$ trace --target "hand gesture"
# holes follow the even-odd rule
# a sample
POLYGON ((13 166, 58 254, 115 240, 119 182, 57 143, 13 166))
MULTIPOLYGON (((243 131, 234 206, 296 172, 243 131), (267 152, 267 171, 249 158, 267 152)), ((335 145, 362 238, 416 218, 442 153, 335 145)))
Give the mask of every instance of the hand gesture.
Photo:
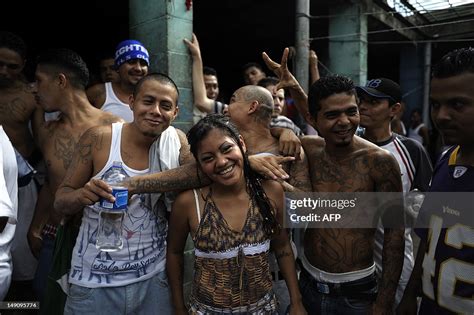
POLYGON ((253 170, 264 176, 275 180, 280 179, 288 179, 289 175, 286 173, 282 167, 282 163, 292 161, 294 160, 294 157, 286 157, 270 155, 250 155, 249 158, 250 165, 253 170))
POLYGON ((295 77, 291 73, 288 68, 287 64, 289 49, 285 47, 281 61, 281 64, 279 64, 274 61, 264 52, 262 53, 262 57, 268 68, 272 70, 279 79, 280 81, 276 88, 276 89, 289 88, 299 86, 299 84, 295 77))

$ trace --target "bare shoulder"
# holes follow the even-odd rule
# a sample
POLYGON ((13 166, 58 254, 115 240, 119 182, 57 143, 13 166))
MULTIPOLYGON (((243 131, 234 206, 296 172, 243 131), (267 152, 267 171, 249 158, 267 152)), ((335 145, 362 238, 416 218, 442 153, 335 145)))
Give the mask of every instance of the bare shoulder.
POLYGON ((325 144, 325 139, 319 136, 304 136, 300 138, 302 144, 305 150, 308 151, 308 149, 317 148, 324 148, 325 144))
POLYGON ((262 182, 262 186, 265 192, 269 198, 273 200, 277 200, 281 199, 284 193, 283 187, 282 186, 278 181, 272 180, 265 180, 263 181, 262 182))
POLYGON ((313 160, 317 157, 322 156, 320 155, 324 154, 324 149, 326 144, 324 138, 323 138, 319 136, 303 136, 301 139, 302 148, 303 148, 308 159, 311 164, 312 159, 313 160))
POLYGON ((180 129, 179 128, 175 128, 176 131, 180 140, 181 144, 186 143, 186 144, 188 143, 187 140, 186 134, 180 129))
POLYGON ((195 200, 193 190, 187 190, 178 194, 173 204, 173 213, 181 215, 186 214, 188 214, 193 208, 195 212, 195 200))
POLYGON ((88 88, 86 91, 87 96, 89 100, 94 107, 99 108, 102 106, 105 101, 105 84, 101 83, 98 83, 88 88))
POLYGON ((36 101, 33 94, 21 87, 8 89, 8 88, 0 90, 0 123, 5 124, 26 123, 31 119, 36 108, 36 101))
POLYGON ((112 140, 112 125, 104 125, 102 126, 95 126, 91 128, 87 129, 81 137, 76 147, 75 154, 83 158, 84 162, 88 159, 92 160, 93 169, 92 174, 96 174, 105 166, 110 152, 112 140))
POLYGON ((99 126, 94 126, 88 129, 83 133, 82 138, 88 138, 86 137, 93 138, 98 135, 104 136, 108 136, 110 137, 112 133, 112 130, 111 125, 97 125, 99 126))
POLYGON ((367 155, 369 159, 375 162, 376 161, 383 160, 387 160, 396 162, 395 158, 394 158, 390 152, 360 137, 356 136, 354 136, 354 141, 355 145, 359 150, 363 150, 367 155))
POLYGON ((370 173, 369 173, 375 184, 375 191, 398 192, 402 190, 401 175, 398 163, 393 155, 389 152, 363 139, 359 138, 361 140, 360 144, 363 144, 369 167, 370 173))
POLYGON ((181 129, 175 128, 177 132, 180 142, 181 146, 180 151, 180 165, 184 165, 195 161, 190 151, 190 147, 185 134, 181 129))
POLYGON ((115 122, 126 122, 121 118, 119 117, 112 114, 112 113, 100 111, 101 113, 99 117, 98 125, 109 125, 115 122))

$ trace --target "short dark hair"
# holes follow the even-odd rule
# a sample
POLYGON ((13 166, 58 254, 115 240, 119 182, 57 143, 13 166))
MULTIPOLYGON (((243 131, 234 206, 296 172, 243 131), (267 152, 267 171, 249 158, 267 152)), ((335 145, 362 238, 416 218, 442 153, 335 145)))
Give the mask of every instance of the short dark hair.
POLYGON ((245 72, 248 68, 253 67, 255 67, 261 71, 264 72, 263 67, 259 64, 255 62, 248 62, 250 63, 246 63, 242 68, 242 71, 245 72))
POLYGON ((89 81, 89 71, 86 64, 79 54, 69 49, 63 48, 51 49, 40 54, 37 58, 37 64, 51 68, 52 71, 58 73, 62 72, 67 76, 72 86, 76 88, 85 89, 89 81))
POLYGON ((205 66, 203 68, 203 74, 206 75, 212 75, 217 77, 217 72, 214 68, 205 66))
POLYGON ((345 93, 349 95, 353 95, 357 97, 355 87, 353 81, 349 78, 345 76, 339 75, 330 75, 332 76, 323 77, 311 85, 309 90, 308 101, 309 112, 314 119, 321 108, 320 102, 325 99, 332 95, 340 93, 345 93))
POLYGON ((10 32, 4 31, 0 31, 0 48, 7 48, 11 50, 16 52, 23 60, 25 60, 27 55, 27 48, 26 44, 22 38, 15 34, 10 32))
POLYGON ((175 82, 167 75, 163 73, 153 72, 149 73, 145 76, 139 80, 134 89, 133 93, 133 97, 135 98, 141 89, 143 83, 149 80, 154 80, 166 85, 170 85, 171 86, 176 90, 177 94, 176 107, 178 104, 179 94, 179 90, 175 82))
POLYGON ((474 48, 470 47, 456 49, 445 54, 442 58, 432 69, 432 78, 444 78, 454 76, 461 74, 465 72, 469 72, 474 73, 474 48))
POLYGON ((416 108, 411 110, 411 115, 416 114, 414 113, 418 113, 421 117, 422 114, 422 110, 420 108, 416 108))
POLYGON ((262 79, 256 84, 259 86, 266 88, 271 85, 275 85, 275 86, 279 83, 279 79, 274 77, 267 77, 262 79))

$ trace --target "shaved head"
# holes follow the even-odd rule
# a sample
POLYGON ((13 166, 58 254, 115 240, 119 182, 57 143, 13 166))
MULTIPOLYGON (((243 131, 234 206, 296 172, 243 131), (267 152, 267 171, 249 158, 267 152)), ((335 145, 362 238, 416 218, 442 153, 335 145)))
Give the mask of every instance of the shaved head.
POLYGON ((259 107, 256 113, 256 119, 257 119, 268 124, 270 122, 273 111, 273 98, 270 92, 266 89, 262 87, 258 86, 251 85, 247 85, 238 89, 234 94, 240 101, 244 101, 249 102, 256 101, 259 103, 259 107))

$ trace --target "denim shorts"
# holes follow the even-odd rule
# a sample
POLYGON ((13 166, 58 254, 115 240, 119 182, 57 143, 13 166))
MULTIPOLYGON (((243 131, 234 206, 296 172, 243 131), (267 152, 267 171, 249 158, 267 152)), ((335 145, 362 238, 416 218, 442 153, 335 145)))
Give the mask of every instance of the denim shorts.
POLYGON ((64 314, 78 314, 80 315, 89 314, 158 314, 162 315, 172 314, 171 299, 166 272, 164 271, 149 279, 124 286, 116 287, 88 288, 72 284, 69 291, 69 295, 66 302, 64 314))

